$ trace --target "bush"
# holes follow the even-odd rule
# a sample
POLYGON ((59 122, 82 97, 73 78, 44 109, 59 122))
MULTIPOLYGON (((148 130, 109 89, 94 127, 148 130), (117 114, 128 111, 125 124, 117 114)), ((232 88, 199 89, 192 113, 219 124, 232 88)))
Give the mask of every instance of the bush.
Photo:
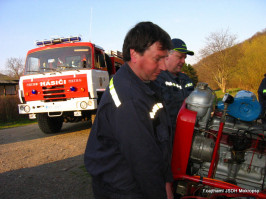
POLYGON ((16 121, 23 118, 28 118, 28 115, 19 115, 18 108, 18 104, 20 103, 19 99, 17 95, 11 95, 9 96, 0 96, 0 122, 4 122, 3 123, 16 121))

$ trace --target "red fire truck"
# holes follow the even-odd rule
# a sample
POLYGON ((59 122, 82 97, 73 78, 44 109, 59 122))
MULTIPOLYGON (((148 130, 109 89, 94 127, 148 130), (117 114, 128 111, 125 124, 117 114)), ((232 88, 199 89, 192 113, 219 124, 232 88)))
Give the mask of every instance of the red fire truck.
POLYGON ((117 72, 117 69, 118 71, 120 67, 124 62, 122 58, 122 52, 118 51, 111 51, 113 50, 105 52, 110 56, 111 62, 113 67, 112 68, 113 71, 111 73, 113 74, 117 72))
POLYGON ((81 37, 71 37, 67 38, 58 38, 36 42, 39 47, 28 51, 25 66, 24 75, 20 78, 19 85, 19 97, 21 102, 18 106, 20 114, 29 114, 30 119, 37 119, 40 129, 45 133, 55 133, 60 131, 62 126, 63 122, 75 122, 83 120, 89 120, 93 121, 99 101, 109 82, 109 77, 113 75, 116 71, 116 67, 121 65, 123 62, 121 57, 115 58, 120 61, 113 62, 109 56, 105 53, 103 48, 89 42, 81 42, 81 37))

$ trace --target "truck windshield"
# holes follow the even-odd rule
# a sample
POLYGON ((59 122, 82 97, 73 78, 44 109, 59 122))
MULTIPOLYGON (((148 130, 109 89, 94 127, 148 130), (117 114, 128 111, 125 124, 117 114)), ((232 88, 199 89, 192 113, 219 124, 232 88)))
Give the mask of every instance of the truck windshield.
POLYGON ((47 72, 56 71, 75 70, 85 68, 91 68, 91 48, 87 46, 75 46, 71 47, 51 48, 48 48, 44 50, 32 53, 27 55, 25 70, 24 74, 31 74, 47 72))

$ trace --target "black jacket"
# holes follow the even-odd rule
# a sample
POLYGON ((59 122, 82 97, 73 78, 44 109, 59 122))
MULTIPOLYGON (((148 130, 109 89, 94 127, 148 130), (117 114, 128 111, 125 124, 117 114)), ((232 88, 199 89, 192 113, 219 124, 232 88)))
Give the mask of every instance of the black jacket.
POLYGON ((258 89, 258 93, 259 101, 262 107, 262 111, 265 112, 266 106, 266 78, 264 78, 261 83, 258 89))
POLYGON ((167 71, 162 71, 158 77, 155 82, 161 89, 161 92, 167 109, 171 119, 172 129, 174 131, 175 131, 177 115, 181 107, 183 102, 189 95, 194 89, 193 83, 189 77, 185 74, 180 72, 177 76, 176 76, 172 74, 168 71, 166 70, 167 71))
POLYGON ((124 64, 113 78, 113 85, 110 93, 109 87, 104 93, 99 106, 94 124, 93 124, 85 152, 85 167, 92 176, 102 180, 106 184, 117 191, 137 191, 143 195, 143 198, 166 198, 165 183, 173 180, 170 166, 171 156, 171 144, 170 127, 165 110, 160 99, 150 87, 138 78, 127 64, 124 64))

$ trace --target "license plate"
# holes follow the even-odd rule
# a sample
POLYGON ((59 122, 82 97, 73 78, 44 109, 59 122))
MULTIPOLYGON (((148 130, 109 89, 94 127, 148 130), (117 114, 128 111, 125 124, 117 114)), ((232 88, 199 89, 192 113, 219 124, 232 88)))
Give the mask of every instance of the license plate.
POLYGON ((82 115, 81 111, 75 111, 74 114, 74 116, 82 116, 82 115))
POLYGON ((36 114, 29 114, 29 119, 36 119, 36 114))

